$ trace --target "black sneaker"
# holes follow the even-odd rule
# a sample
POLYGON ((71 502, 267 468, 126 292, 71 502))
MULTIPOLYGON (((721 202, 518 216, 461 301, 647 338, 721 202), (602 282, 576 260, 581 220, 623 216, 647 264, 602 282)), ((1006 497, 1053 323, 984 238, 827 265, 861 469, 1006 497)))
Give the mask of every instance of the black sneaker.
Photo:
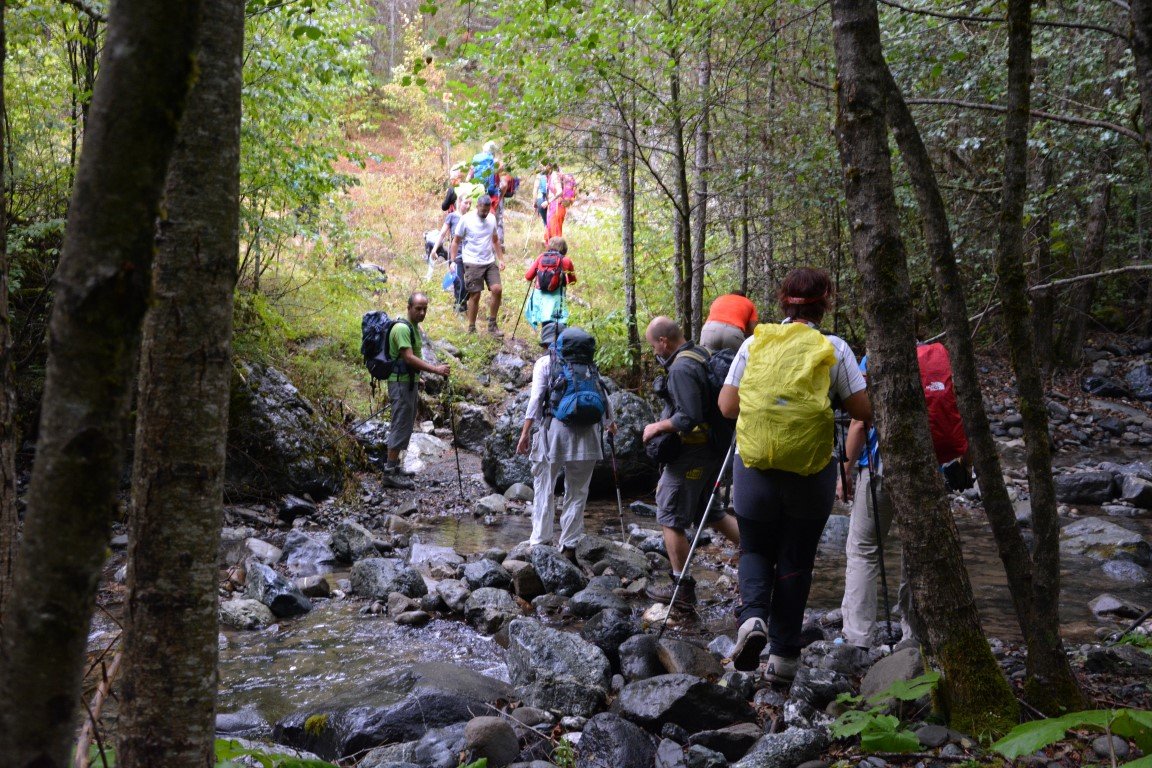
POLYGON ((695 589, 696 583, 691 576, 680 576, 680 589, 676 591, 676 581, 673 577, 671 581, 653 585, 649 585, 646 589, 646 596, 654 601, 666 604, 670 604, 674 591, 676 594, 676 602, 674 607, 690 607, 696 604, 697 598, 695 589))

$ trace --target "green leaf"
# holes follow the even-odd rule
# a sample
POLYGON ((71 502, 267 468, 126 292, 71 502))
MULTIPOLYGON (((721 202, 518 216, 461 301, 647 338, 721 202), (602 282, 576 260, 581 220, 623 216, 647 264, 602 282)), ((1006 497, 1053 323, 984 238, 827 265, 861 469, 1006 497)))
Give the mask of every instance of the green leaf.
POLYGON ((899 680, 883 691, 868 698, 868 703, 874 705, 881 704, 892 698, 902 701, 915 701, 931 693, 940 680, 940 673, 931 671, 907 681, 899 680))
POLYGON ((865 731, 861 736, 861 746, 865 751, 880 752, 894 752, 899 753, 916 751, 921 746, 915 734, 907 730, 891 731, 879 730, 874 732, 865 731))
POLYGON ((409 75, 403 75, 400 81, 401 85, 406 87, 411 85, 412 81, 412 77, 409 75))
POLYGON ((1118 711, 1109 729, 1116 735, 1133 740, 1141 750, 1147 754, 1152 752, 1152 712, 1142 710, 1124 709, 1118 711))
POLYGON ((1120 768, 1152 768, 1152 755, 1146 755, 1146 756, 1127 763, 1121 764, 1120 768))
POLYGON ((1104 711, 1075 712, 1061 717, 1035 721, 1017 726, 999 741, 993 744, 991 748, 1007 758, 1012 759, 1035 752, 1063 738, 1068 729, 1092 725, 1102 729, 1111 712, 1104 711))
POLYGON ((319 40, 323 37, 323 33, 321 29, 312 25, 298 25, 293 31, 293 37, 299 39, 305 36, 312 40, 319 40))

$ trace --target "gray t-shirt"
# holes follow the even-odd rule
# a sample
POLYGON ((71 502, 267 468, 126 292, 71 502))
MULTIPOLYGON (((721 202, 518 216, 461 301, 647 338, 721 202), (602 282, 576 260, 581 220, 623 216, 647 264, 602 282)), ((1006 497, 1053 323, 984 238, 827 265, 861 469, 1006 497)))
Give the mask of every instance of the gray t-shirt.
POLYGON ((462 238, 460 254, 465 265, 485 265, 493 263, 496 259, 492 241, 496 226, 495 217, 490 214, 485 219, 481 220, 476 211, 471 211, 461 217, 455 228, 454 235, 462 238))

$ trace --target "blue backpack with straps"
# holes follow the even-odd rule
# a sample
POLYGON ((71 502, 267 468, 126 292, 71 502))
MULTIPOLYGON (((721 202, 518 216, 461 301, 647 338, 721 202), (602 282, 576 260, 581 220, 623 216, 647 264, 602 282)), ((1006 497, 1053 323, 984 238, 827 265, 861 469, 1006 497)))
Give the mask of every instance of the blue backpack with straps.
POLYGON ((570 426, 586 426, 600 423, 607 410, 607 404, 598 369, 594 361, 595 339, 580 328, 572 327, 564 330, 553 345, 550 354, 550 373, 548 385, 547 400, 551 416, 570 426))
POLYGON ((499 190, 494 157, 489 153, 482 152, 472 158, 472 181, 484 186, 486 194, 490 196, 498 194, 499 190))

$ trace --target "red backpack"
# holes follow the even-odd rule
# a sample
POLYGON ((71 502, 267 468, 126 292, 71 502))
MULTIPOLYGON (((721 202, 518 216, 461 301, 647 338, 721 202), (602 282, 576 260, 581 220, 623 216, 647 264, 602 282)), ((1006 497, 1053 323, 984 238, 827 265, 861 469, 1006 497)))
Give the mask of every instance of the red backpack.
POLYGON ((540 255, 536 264, 536 282, 539 290, 545 292, 554 292, 567 284, 567 277, 562 264, 564 257, 558 251, 549 250, 540 255))
POLYGON ((957 404, 949 356, 945 347, 940 342, 916 346, 921 380, 928 412, 929 425, 938 464, 944 464, 967 453, 968 445, 957 404))

